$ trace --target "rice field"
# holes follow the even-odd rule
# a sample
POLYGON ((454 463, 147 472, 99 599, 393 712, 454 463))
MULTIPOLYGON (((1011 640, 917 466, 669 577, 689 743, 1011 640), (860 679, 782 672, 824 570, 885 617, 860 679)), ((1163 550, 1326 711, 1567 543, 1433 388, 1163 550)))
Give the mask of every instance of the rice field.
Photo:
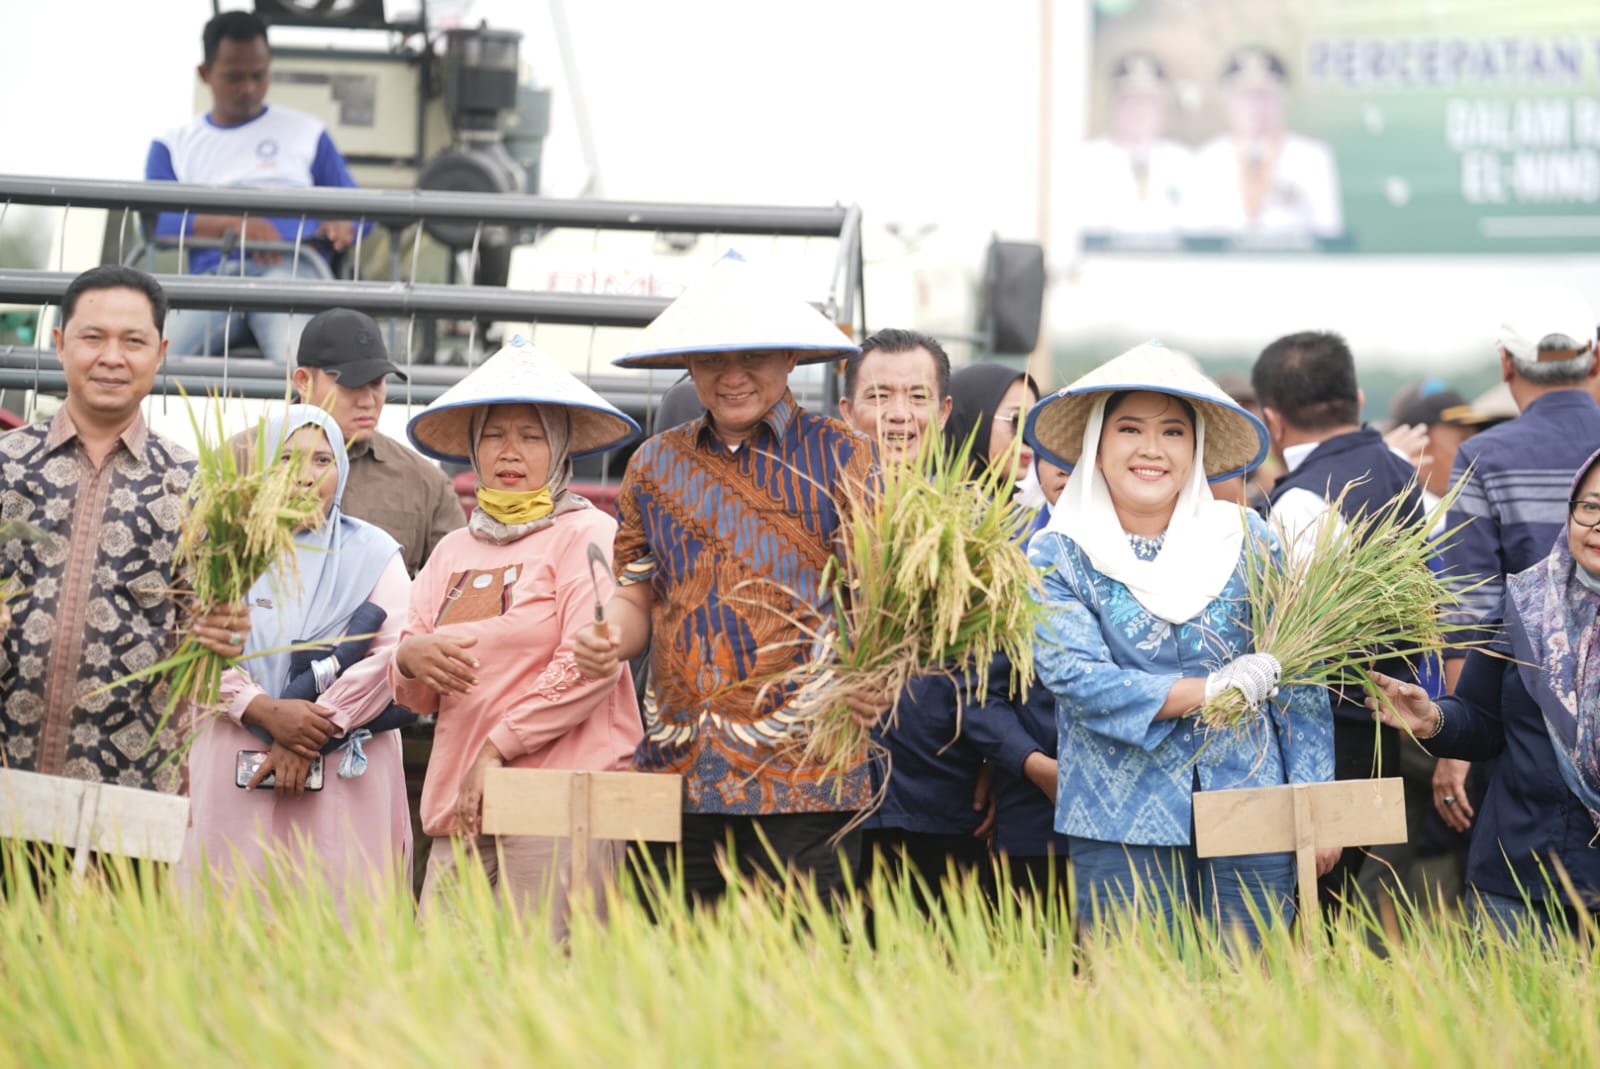
POLYGON ((1176 933, 1137 923, 1116 938, 1074 941, 1058 908, 990 909, 970 887, 932 919, 919 914, 906 887, 873 886, 871 918, 860 893, 835 906, 799 892, 747 887, 712 912, 661 905, 655 924, 635 900, 615 901, 605 930, 579 917, 569 948, 558 947, 501 914, 482 882, 464 884, 451 914, 419 927, 404 895, 376 902, 344 926, 326 898, 282 882, 258 896, 183 898, 150 874, 122 874, 40 897, 24 890, 0 906, 0 1066, 327 1065, 354 1066, 982 1066, 1496 1066, 1600 1064, 1594 940, 1505 943, 1454 924, 1413 926, 1387 961, 1370 952, 1361 922, 1348 916, 1313 955, 1285 931, 1251 954, 1190 927, 1176 933))

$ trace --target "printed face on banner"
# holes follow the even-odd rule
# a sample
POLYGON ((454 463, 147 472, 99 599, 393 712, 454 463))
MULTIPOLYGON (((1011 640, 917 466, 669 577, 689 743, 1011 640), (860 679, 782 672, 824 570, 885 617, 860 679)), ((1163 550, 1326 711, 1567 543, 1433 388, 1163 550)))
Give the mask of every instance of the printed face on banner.
POLYGON ((1096 6, 1091 73, 1091 135, 1060 194, 1080 210, 1088 249, 1361 253, 1559 253, 1591 250, 1600 231, 1593 209, 1600 203, 1600 9, 1548 0, 1501 6, 1458 0, 1243 0, 1227 5, 1136 0, 1096 6))

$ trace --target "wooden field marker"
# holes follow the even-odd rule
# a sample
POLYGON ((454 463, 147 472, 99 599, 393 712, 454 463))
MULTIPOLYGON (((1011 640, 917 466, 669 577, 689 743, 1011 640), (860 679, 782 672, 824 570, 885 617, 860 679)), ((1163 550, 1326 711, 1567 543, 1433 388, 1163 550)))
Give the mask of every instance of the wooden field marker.
POLYGON ((1397 777, 1201 792, 1193 794, 1196 854, 1199 858, 1285 852, 1295 853, 1301 928, 1309 947, 1319 926, 1308 921, 1317 916, 1316 849, 1323 848, 1380 845, 1406 842, 1407 835, 1403 781, 1397 777))
POLYGON ((521 835, 567 838, 571 841, 571 888, 586 886, 590 840, 681 842, 682 835, 683 786, 681 776, 665 774, 493 768, 485 776, 481 830, 488 835, 521 835))
POLYGON ((189 800, 183 797, 133 788, 0 768, 0 837, 64 846, 73 851, 73 880, 83 879, 92 853, 112 854, 171 863, 180 857, 188 824, 189 800))

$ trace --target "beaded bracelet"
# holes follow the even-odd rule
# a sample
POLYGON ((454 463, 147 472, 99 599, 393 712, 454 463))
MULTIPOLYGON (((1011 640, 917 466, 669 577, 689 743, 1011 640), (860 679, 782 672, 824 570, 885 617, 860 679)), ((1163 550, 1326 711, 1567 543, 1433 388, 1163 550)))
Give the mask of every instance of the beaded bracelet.
POLYGON ((1416 736, 1420 740, 1431 739, 1439 735, 1443 728, 1444 724, 1444 718, 1442 709, 1436 701, 1430 703, 1435 715, 1435 721, 1432 731, 1426 735, 1416 736))

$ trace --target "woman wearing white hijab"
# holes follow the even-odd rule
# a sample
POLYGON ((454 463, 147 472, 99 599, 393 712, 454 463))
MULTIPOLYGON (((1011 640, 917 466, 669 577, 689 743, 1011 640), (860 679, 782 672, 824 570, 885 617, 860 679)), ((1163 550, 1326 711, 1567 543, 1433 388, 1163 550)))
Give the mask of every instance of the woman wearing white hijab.
POLYGON ((1192 794, 1208 790, 1328 780, 1332 774, 1331 720, 1326 692, 1306 685, 1277 688, 1279 667, 1269 655, 1255 653, 1246 597, 1246 551, 1256 544, 1278 549, 1265 524, 1252 513, 1212 498, 1208 483, 1250 470, 1267 455, 1267 431, 1182 355, 1150 342, 1117 357, 1033 408, 1024 435, 1039 457, 1073 473, 1047 527, 1031 542, 1031 557, 1045 571, 1044 594, 1049 609, 1036 652, 1039 676, 1057 697, 1060 738, 1056 828, 1067 836, 1076 877, 1076 910, 1081 924, 1106 923, 1138 902, 1170 921, 1184 908, 1259 938, 1247 898, 1267 920, 1293 918, 1293 855, 1197 859, 1192 844, 1192 794), (1244 731, 1208 732, 1194 715, 1208 699, 1232 686, 1259 712, 1244 731))
POLYGON ((179 874, 191 886, 203 873, 228 883, 245 874, 264 876, 275 850, 289 864, 313 863, 337 896, 369 890, 388 880, 398 890, 408 869, 411 843, 400 742, 393 730, 369 736, 364 730, 387 712, 393 700, 386 676, 408 605, 409 583, 397 543, 379 528, 343 514, 340 505, 350 470, 342 434, 330 414, 315 406, 293 405, 264 425, 269 463, 300 463, 303 483, 317 487, 326 513, 319 524, 297 533, 295 572, 278 565, 250 589, 251 626, 241 663, 223 676, 221 710, 203 724, 188 757, 192 817, 179 874), (384 617, 370 645, 347 668, 325 661, 316 668, 315 702, 291 697, 305 680, 291 681, 293 656, 284 647, 350 635, 356 615, 384 617), (312 762, 328 742, 350 741, 325 756, 321 789, 307 789, 312 762), (264 752, 263 766, 239 787, 240 754, 264 752))

